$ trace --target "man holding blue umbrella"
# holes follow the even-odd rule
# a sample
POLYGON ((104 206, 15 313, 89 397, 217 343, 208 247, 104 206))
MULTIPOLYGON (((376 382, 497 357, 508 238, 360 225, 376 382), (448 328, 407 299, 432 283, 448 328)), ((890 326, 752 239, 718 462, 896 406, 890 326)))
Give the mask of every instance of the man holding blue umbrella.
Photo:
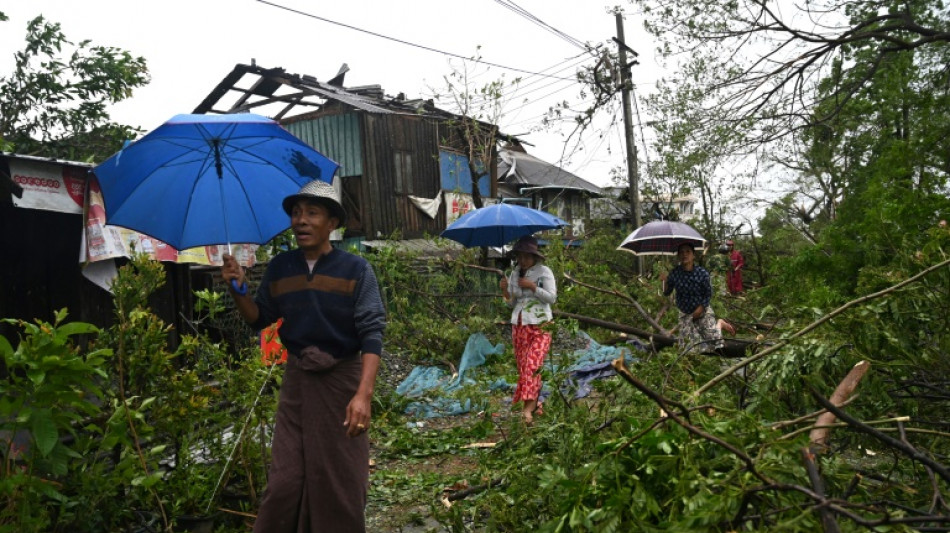
POLYGON ((386 318, 377 279, 371 265, 363 258, 332 247, 329 236, 345 219, 345 212, 333 186, 319 180, 311 182, 283 200, 283 207, 289 218, 299 248, 278 254, 269 264, 255 298, 247 296, 243 268, 228 254, 221 272, 226 281, 234 280, 239 288, 230 290, 240 314, 253 328, 260 329, 283 317, 280 338, 289 353, 277 413, 267 489, 253 531, 270 533, 318 531, 365 532, 365 509, 369 472, 369 443, 366 431, 370 428, 372 396, 379 364, 386 318))

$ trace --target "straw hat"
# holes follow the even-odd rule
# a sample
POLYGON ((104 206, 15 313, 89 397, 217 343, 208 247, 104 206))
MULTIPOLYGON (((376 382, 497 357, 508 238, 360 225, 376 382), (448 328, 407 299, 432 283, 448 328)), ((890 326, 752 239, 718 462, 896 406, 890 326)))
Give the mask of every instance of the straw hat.
POLYGON ((283 200, 282 205, 285 212, 290 216, 294 205, 300 200, 314 201, 322 205, 328 209, 331 217, 336 217, 343 225, 346 221, 346 214, 336 190, 332 185, 320 180, 315 180, 306 184, 295 194, 288 196, 283 200))

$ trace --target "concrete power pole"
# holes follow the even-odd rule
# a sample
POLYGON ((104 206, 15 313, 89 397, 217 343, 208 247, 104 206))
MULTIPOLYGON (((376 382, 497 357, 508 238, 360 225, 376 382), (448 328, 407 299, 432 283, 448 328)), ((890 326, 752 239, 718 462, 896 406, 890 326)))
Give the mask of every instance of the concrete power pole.
MULTIPOLYGON (((622 13, 616 12, 617 37, 613 40, 617 41, 620 67, 622 106, 627 157, 627 166, 629 182, 629 190, 633 229, 639 228, 641 224, 641 211, 640 207, 637 151, 634 138, 631 111, 631 82, 630 67, 638 62, 634 60, 628 63, 627 58, 628 49, 635 57, 637 53, 628 47, 625 42, 622 13)), ((642 260, 638 257, 638 270, 642 273, 642 260)))

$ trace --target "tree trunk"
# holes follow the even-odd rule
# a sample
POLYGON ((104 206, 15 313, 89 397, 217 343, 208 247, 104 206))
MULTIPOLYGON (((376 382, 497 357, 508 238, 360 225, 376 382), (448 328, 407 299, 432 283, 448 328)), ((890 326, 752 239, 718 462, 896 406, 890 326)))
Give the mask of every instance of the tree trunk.
MULTIPOLYGON (((648 345, 654 350, 658 350, 672 346, 676 343, 676 337, 661 335, 629 326, 557 310, 552 311, 555 316, 574 319, 580 322, 612 330, 630 334, 648 341, 648 345)), ((757 344, 756 342, 734 339, 724 339, 725 344, 722 349, 711 352, 703 352, 709 355, 714 355, 733 358, 745 357, 748 348, 757 344)))

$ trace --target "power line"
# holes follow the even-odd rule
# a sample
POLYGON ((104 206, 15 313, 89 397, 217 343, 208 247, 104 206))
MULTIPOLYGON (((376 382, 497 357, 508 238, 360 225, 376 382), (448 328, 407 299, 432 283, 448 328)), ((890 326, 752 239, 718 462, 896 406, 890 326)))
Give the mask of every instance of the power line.
MULTIPOLYGON (((524 124, 536 122, 544 120, 548 116, 548 112, 545 112, 539 115, 535 115, 525 119, 510 123, 505 129, 510 129, 524 124)), ((593 99, 589 99, 576 102, 572 105, 577 106, 590 104, 596 101, 593 99)), ((561 117, 561 121, 566 121, 574 122, 574 117, 572 116, 561 117)), ((521 109, 526 106, 521 106, 511 111, 512 113, 521 109)), ((574 111, 573 107, 568 108, 569 111, 574 111)))
MULTIPOLYGON (((524 80, 533 80, 526 82, 519 81, 512 84, 513 90, 510 94, 506 95, 506 100, 513 100, 519 98, 555 84, 566 82, 564 78, 548 75, 547 77, 531 75, 521 79, 524 80), (530 90, 526 89, 543 82, 547 84, 530 90), (553 81, 547 80, 553 77, 553 81)), ((556 74, 578 66, 587 60, 586 58, 575 62, 584 53, 566 59, 540 71, 542 74, 553 70, 552 74, 556 74)), ((471 81, 480 77, 485 73, 480 73, 467 78, 471 81)), ((571 79, 571 83, 578 83, 578 79, 571 79)))
MULTIPOLYGON (((588 60, 588 58, 585 58, 575 61, 582 56, 586 55, 584 52, 575 56, 567 58, 564 60, 550 67, 546 68, 541 71, 543 73, 554 69, 559 66, 566 65, 559 69, 554 71, 553 74, 557 74, 569 69, 574 68, 588 60)), ((542 82, 542 79, 533 80, 518 84, 518 91, 536 84, 542 82)), ((523 80, 528 80, 534 78, 534 76, 526 76, 523 80)), ((576 77, 573 81, 577 81, 576 77)))
POLYGON ((632 85, 631 90, 633 103, 637 119, 637 124, 640 130, 641 142, 643 145, 643 153, 647 174, 651 173, 650 162, 643 127, 643 122, 640 116, 638 101, 636 90, 636 85, 632 85))
MULTIPOLYGON (((546 94, 536 100, 542 100, 570 88, 569 85, 561 88, 557 89, 546 94)), ((526 103, 513 109, 509 110, 510 113, 513 113, 522 109, 534 103, 534 101, 526 103)), ((540 90, 546 87, 541 87, 535 90, 540 90)))
MULTIPOLYGON (((517 89, 510 95, 509 99, 519 99, 531 94, 548 88, 554 85, 566 83, 559 80, 555 80, 543 85, 524 91, 517 89)), ((566 84, 563 88, 558 90, 557 93, 574 85, 572 84, 566 84)), ((528 102, 529 104, 535 102, 528 102)))
POLYGON ((572 81, 572 79, 543 74, 523 69, 516 68, 465 56, 414 43, 397 38, 391 37, 368 30, 332 20, 299 10, 265 0, 256 0, 259 2, 265 4, 297 14, 356 31, 409 46, 444 55, 500 68, 508 70, 532 75, 572 81))
POLYGON ((590 53, 590 48, 580 41, 553 27, 545 23, 525 9, 519 6, 512 0, 495 0, 496 2, 519 15, 566 41, 570 44, 590 53))

